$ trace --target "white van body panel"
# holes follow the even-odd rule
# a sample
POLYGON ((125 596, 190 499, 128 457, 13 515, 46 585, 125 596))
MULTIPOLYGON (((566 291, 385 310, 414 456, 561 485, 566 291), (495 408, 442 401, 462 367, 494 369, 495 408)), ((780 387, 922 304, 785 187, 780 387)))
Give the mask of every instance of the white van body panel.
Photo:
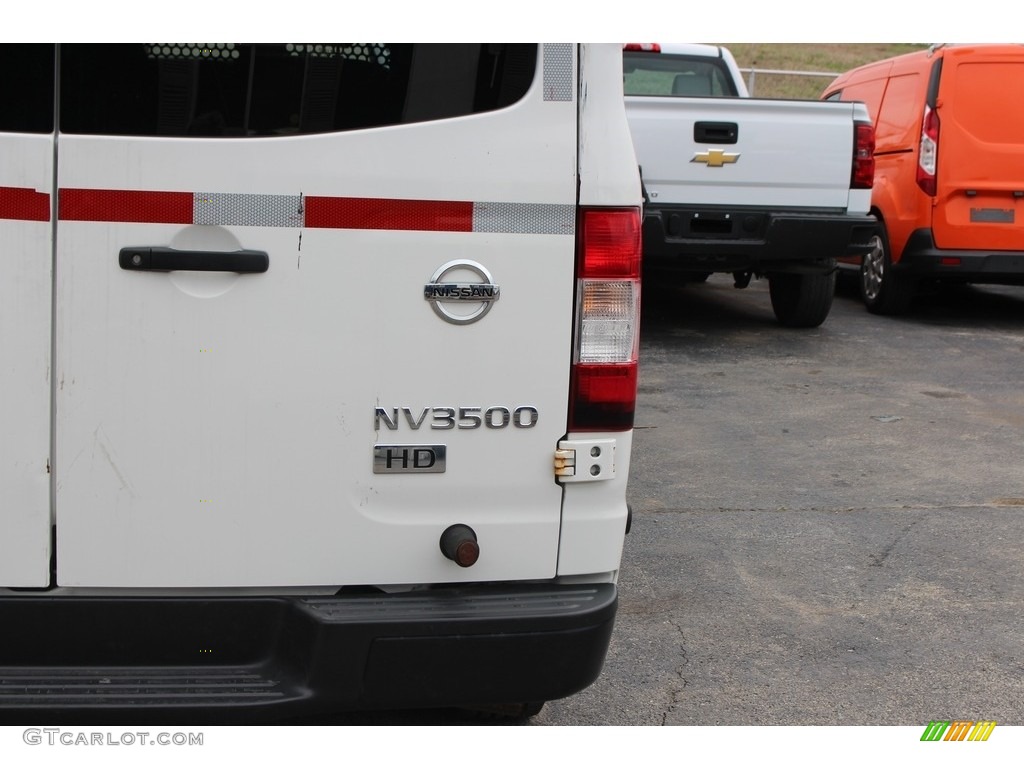
POLYGON ((562 490, 551 475, 553 448, 565 432, 574 283, 577 110, 574 69, 557 75, 570 85, 567 99, 552 99, 538 79, 523 101, 501 111, 428 123, 293 138, 218 140, 61 136, 59 178, 61 190, 189 193, 195 207, 194 224, 61 220, 57 252, 57 375, 66 385, 57 392, 57 581, 60 586, 168 588, 422 583, 552 578, 556 573, 562 490), (471 204, 473 231, 413 231, 308 225, 316 197, 344 207, 353 199, 471 204), (482 260, 501 289, 501 298, 480 322, 458 326, 442 321, 423 298, 424 286, 439 267, 454 259, 482 260), (130 272, 117 266, 121 247, 267 251, 271 268, 264 274, 130 272), (442 474, 374 475, 371 453, 377 443, 446 445, 448 470, 442 474), (536 408, 535 426, 438 429, 434 408, 513 409, 536 408), (473 569, 461 569, 438 552, 438 534, 451 523, 473 526, 483 553, 473 569), (408 409, 417 430, 401 409, 396 429, 374 425, 377 408, 408 409))
POLYGON ((614 149, 623 145, 631 147, 633 143, 626 114, 621 107, 623 102, 621 50, 609 45, 591 45, 581 47, 581 64, 583 79, 587 86, 581 95, 579 128, 580 204, 588 206, 610 206, 621 205, 623 200, 642 200, 636 157, 614 149))
POLYGON ((3 137, 5 157, 0 175, 0 236, 3 277, 0 281, 0 485, 0 586, 41 587, 50 583, 50 374, 52 225, 50 219, 50 194, 53 177, 53 138, 45 135, 8 135, 3 137))

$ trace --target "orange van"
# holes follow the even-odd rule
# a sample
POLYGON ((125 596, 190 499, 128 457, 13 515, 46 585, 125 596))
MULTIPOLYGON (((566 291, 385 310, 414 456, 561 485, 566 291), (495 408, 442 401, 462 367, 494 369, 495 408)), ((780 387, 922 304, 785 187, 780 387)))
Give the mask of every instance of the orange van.
POLYGON ((931 281, 1024 285, 1024 46, 1004 44, 938 46, 853 69, 834 80, 822 94, 825 100, 862 101, 867 105, 876 129, 876 168, 871 205, 881 225, 872 252, 845 262, 849 266, 860 265, 861 296, 870 312, 890 315, 906 310, 920 284, 931 281))

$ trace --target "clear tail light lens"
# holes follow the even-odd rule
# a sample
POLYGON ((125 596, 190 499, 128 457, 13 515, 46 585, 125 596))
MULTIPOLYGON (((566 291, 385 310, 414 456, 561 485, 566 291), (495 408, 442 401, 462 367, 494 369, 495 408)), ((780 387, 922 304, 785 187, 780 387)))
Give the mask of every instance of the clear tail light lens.
POLYGON ((632 428, 636 397, 640 310, 641 224, 639 208, 588 208, 581 211, 578 235, 576 317, 570 401, 569 431, 627 430, 632 428))
POLYGON ((636 308, 638 304, 638 283, 624 280, 612 281, 581 280, 578 290, 581 294, 580 306, 578 358, 575 362, 588 363, 619 363, 628 362, 635 357, 637 338, 636 308))
POLYGON ((923 119, 921 141, 920 145, 916 178, 918 186, 928 195, 934 196, 936 192, 937 153, 939 137, 939 116, 931 106, 926 106, 923 119))

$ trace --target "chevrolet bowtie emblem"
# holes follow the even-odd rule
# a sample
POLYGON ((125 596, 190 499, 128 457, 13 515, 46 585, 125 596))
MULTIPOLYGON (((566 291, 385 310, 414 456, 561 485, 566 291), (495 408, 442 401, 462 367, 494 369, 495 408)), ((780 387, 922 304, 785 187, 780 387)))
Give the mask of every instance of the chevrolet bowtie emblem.
POLYGON ((736 163, 740 155, 739 153, 729 152, 719 149, 710 149, 705 152, 697 152, 691 162, 705 163, 708 167, 721 167, 727 164, 731 164, 736 163))

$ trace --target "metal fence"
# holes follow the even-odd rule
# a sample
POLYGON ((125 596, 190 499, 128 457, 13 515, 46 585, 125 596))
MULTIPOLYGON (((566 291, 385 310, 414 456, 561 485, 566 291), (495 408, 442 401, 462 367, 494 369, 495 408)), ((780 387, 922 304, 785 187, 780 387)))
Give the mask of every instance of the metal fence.
POLYGON ((740 72, 744 75, 750 96, 789 98, 818 98, 825 86, 841 73, 829 72, 801 71, 749 68, 740 68, 740 72))

